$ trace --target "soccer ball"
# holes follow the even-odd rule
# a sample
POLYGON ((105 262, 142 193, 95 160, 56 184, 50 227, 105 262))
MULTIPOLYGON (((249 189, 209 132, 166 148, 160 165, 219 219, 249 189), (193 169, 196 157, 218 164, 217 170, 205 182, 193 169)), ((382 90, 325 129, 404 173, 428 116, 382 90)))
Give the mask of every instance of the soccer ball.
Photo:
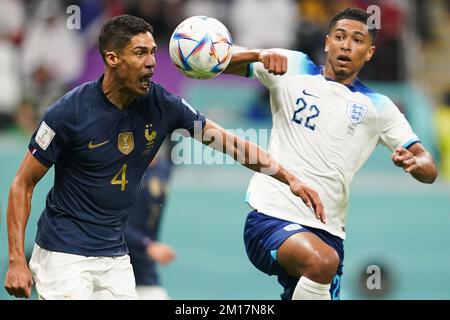
POLYGON ((185 20, 178 25, 174 31, 170 39, 169 48, 170 56, 173 63, 183 74, 191 78, 198 79, 206 79, 214 77, 223 72, 231 60, 233 47, 231 35, 225 26, 219 20, 205 16, 194 16, 185 20))

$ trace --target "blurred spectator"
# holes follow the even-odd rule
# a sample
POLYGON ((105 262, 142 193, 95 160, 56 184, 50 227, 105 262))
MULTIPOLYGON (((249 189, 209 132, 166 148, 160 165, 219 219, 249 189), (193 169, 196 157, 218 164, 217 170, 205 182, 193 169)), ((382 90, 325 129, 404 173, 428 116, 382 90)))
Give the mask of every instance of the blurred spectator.
POLYGON ((436 130, 437 134, 438 146, 440 157, 441 177, 450 183, 450 88, 445 95, 443 104, 436 110, 435 116, 436 130))
POLYGON ((35 3, 36 7, 31 22, 27 25, 25 35, 23 46, 23 64, 27 97, 34 104, 36 104, 40 113, 45 108, 55 101, 55 97, 59 97, 76 78, 79 74, 83 66, 83 61, 84 45, 76 30, 71 30, 66 27, 66 15, 59 1, 43 0, 35 3))
POLYGON ((426 41, 425 42, 434 40, 435 36, 432 29, 432 21, 430 10, 430 5, 428 2, 421 0, 415 0, 415 16, 414 20, 416 24, 416 30, 422 41, 426 41))
POLYGON ((306 53, 316 64, 324 64, 325 60, 324 45, 325 37, 328 32, 329 22, 334 13, 339 11, 348 7, 358 7, 358 5, 355 1, 349 0, 342 0, 338 1, 332 0, 298 0, 298 10, 301 17, 297 31, 294 47, 294 49, 306 53))
POLYGON ((175 257, 175 251, 168 245, 158 241, 160 226, 168 189, 168 183, 171 172, 171 163, 164 155, 167 144, 165 144, 154 159, 147 169, 142 180, 142 188, 137 201, 130 211, 128 224, 125 230, 125 237, 135 277, 137 294, 139 299, 144 300, 165 300, 169 299, 168 293, 161 285, 157 269, 157 264, 169 264, 175 257))
POLYGON ((325 55, 324 52, 324 46, 325 36, 328 32, 328 26, 329 16, 327 6, 327 2, 323 0, 304 0, 298 2, 298 9, 302 17, 299 23, 299 27, 297 31, 295 44, 294 45, 294 49, 302 52, 306 54, 317 64, 324 64, 325 55))
POLYGON ((449 13, 450 15, 450 0, 443 0, 444 2, 445 7, 448 15, 449 13))
POLYGON ((377 52, 374 56, 371 62, 366 65, 362 70, 360 74, 361 79, 368 79, 376 81, 403 81, 406 77, 404 55, 404 45, 402 37, 406 22, 406 9, 409 3, 404 3, 394 0, 378 0, 369 2, 361 0, 357 2, 361 8, 366 9, 368 5, 376 5, 380 7, 381 17, 381 27, 378 31, 375 44, 377 48, 377 52))
POLYGON ((82 27, 80 31, 85 47, 85 51, 83 56, 84 66, 81 71, 79 77, 73 82, 73 86, 78 86, 85 82, 94 80, 99 78, 104 71, 104 63, 98 50, 98 41, 99 31, 103 23, 114 16, 121 15, 126 13, 125 0, 98 0, 94 1, 90 0, 80 0, 79 4, 81 12, 82 22, 82 27))
POLYGON ((184 2, 184 18, 199 15, 205 15, 217 19, 229 28, 231 33, 230 18, 230 5, 233 0, 193 0, 184 2))
MULTIPOLYGON (((289 0, 236 0, 232 2, 230 9, 230 26, 233 39, 236 44, 244 47, 261 48, 293 48, 296 36, 296 31, 300 18, 295 1, 289 0)), ((270 120, 270 108, 268 105, 268 93, 260 86, 260 92, 256 100, 249 105, 246 115, 252 120, 259 121, 270 120)))
POLYGON ((167 46, 169 38, 176 26, 180 23, 183 18, 182 8, 182 4, 180 0, 135 0, 127 2, 127 13, 143 18, 153 26, 154 31, 153 35, 159 46, 167 46))
POLYGON ((20 139, 24 141, 28 141, 37 128, 38 120, 36 113, 37 108, 28 101, 25 100, 16 106, 14 114, 12 115, 9 123, 1 133, 12 137, 20 139))
POLYGON ((19 51, 18 47, 22 37, 22 28, 25 17, 25 8, 22 0, 2 0, 0 3, 0 90, 0 129, 7 127, 13 122, 13 117, 15 109, 21 98, 21 85, 20 72, 19 51))
POLYGON ((277 47, 289 49, 293 47, 295 39, 299 16, 295 2, 290 0, 234 0, 230 8, 230 26, 233 31, 232 36, 237 44, 245 47, 260 48, 270 48, 277 47))
POLYGON ((36 107, 31 104, 31 103, 27 101, 23 101, 18 107, 16 111, 15 118, 16 127, 20 134, 29 139, 37 128, 38 120, 36 113, 36 107))

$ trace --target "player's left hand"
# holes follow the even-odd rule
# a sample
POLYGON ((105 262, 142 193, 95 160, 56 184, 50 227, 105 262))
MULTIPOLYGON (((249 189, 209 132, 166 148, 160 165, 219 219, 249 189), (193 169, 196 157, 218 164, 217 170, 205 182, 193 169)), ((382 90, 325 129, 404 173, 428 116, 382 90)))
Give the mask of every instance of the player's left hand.
POLYGON ((174 249, 170 246, 164 243, 159 242, 155 241, 152 241, 147 247, 147 255, 154 260, 159 263, 163 265, 165 265, 171 262, 175 259, 176 255, 176 253, 174 249))
POLYGON ((300 197, 305 204, 310 208, 312 208, 317 219, 321 221, 322 223, 326 223, 326 218, 324 210, 323 205, 317 192, 311 188, 298 181, 289 184, 292 193, 300 197))
POLYGON ((259 55, 259 61, 263 63, 265 69, 267 69, 269 73, 271 73, 275 75, 282 75, 286 73, 288 64, 287 59, 287 57, 274 51, 266 49, 262 49, 259 55))
POLYGON ((404 169, 404 171, 409 173, 413 171, 418 168, 417 160, 413 153, 402 147, 397 147, 391 157, 395 165, 404 169))

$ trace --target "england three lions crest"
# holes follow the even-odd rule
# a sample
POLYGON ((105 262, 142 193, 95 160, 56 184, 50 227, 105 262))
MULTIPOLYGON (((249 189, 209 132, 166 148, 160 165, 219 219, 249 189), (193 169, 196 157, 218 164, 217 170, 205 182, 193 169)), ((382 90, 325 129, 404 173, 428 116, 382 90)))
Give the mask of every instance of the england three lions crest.
POLYGON ((360 103, 352 102, 350 101, 348 104, 347 113, 352 123, 355 124, 360 123, 364 118, 367 112, 368 106, 360 103))

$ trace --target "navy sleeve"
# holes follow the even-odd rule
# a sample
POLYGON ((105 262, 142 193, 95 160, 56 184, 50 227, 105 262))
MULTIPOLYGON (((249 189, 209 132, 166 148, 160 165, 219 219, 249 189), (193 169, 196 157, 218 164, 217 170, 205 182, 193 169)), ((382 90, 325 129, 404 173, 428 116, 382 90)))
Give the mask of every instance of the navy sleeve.
POLYGON ((45 166, 50 167, 55 163, 61 151, 68 147, 70 142, 70 135, 67 124, 71 121, 68 110, 68 105, 65 100, 60 99, 46 111, 40 123, 39 127, 32 137, 29 144, 29 149, 33 156, 39 160, 45 166))
POLYGON ((183 99, 179 98, 177 106, 178 112, 177 110, 178 116, 178 126, 174 129, 179 129, 179 128, 188 130, 192 137, 195 133, 201 133, 206 124, 206 120, 205 116, 195 109, 188 103, 183 99))
POLYGON ((169 133, 170 133, 178 129, 186 129, 192 137, 197 132, 201 133, 206 123, 206 117, 192 107, 192 106, 179 96, 168 91, 160 85, 155 83, 153 87, 157 101, 155 102, 160 105, 166 114, 169 127, 169 133))
POLYGON ((149 237, 143 232, 139 229, 128 223, 124 233, 127 246, 131 247, 145 249, 151 241, 150 237, 149 237))

